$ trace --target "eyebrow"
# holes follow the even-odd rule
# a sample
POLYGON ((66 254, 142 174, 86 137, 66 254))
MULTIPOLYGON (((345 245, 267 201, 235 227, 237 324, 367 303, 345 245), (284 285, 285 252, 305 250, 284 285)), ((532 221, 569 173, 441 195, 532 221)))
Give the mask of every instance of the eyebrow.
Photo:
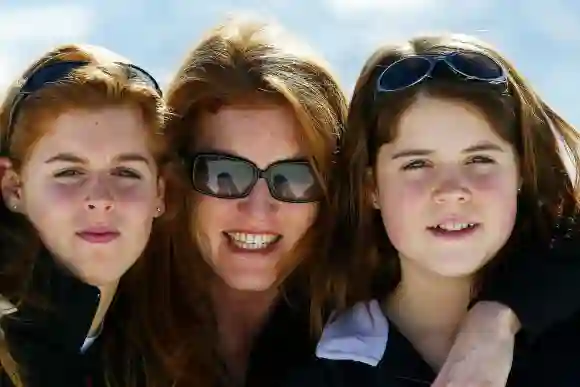
MULTIPOLYGON (((471 146, 462 150, 462 153, 472 153, 486 151, 505 152, 499 145, 489 142, 483 142, 478 144, 471 146)), ((403 150, 392 155, 392 160, 396 159, 408 157, 426 156, 435 153, 435 150, 423 149, 410 149, 406 150, 403 150)))
MULTIPOLYGON (((49 164, 57 162, 64 162, 78 164, 88 164, 88 160, 72 153, 68 153, 59 153, 49 158, 44 163, 49 164)), ((114 158, 115 162, 142 162, 148 165, 151 163, 146 157, 141 154, 137 153, 124 153, 119 155, 114 158)))

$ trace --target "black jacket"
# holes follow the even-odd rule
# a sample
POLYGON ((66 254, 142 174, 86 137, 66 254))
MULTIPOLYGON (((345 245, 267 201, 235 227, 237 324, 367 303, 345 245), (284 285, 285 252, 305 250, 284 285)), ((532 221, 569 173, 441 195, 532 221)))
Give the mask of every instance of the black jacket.
MULTIPOLYGON (((31 293, 42 295, 41 299, 23 303, 16 312, 3 318, 0 324, 12 356, 20 368, 26 387, 97 387, 104 386, 103 375, 100 359, 100 343, 98 338, 86 352, 81 353, 81 348, 84 342, 99 304, 100 292, 97 288, 84 283, 57 267, 48 253, 42 253, 36 262, 30 288, 31 293)), ((11 381, 3 371, 0 378, 0 387, 12 386, 11 381)))
MULTIPOLYGON (((399 330, 383 316, 377 302, 364 304, 360 304, 327 326, 317 348, 316 354, 309 365, 296 372, 281 386, 288 387, 409 387, 431 386, 436 374, 399 330)), ((512 368, 506 387, 573 387, 580 386, 580 368, 577 363, 580 358, 580 314, 566 321, 555 325, 533 340, 526 338, 524 332, 517 336, 512 368)))
POLYGON ((277 385, 288 378, 291 373, 307 364, 314 352, 316 341, 309 329, 309 307, 303 298, 295 295, 288 298, 281 298, 255 341, 249 359, 245 387, 272 387, 277 385))
POLYGON ((510 307, 517 315, 524 331, 533 336, 539 335, 559 322, 566 320, 580 310, 580 261, 580 226, 575 224, 580 219, 574 218, 569 221, 570 225, 554 232, 554 236, 550 245, 546 245, 533 241, 525 241, 521 249, 512 253, 508 260, 494 271, 490 279, 485 285, 479 299, 498 301, 510 307))
MULTIPOLYGON (((40 257, 32 286, 48 297, 48 304, 53 305, 58 313, 44 314, 45 310, 23 306, 14 317, 23 316, 17 319, 3 319, 0 325, 18 363, 28 370, 30 381, 26 387, 50 386, 77 387, 98 387, 103 386, 99 339, 84 355, 79 353, 98 304, 98 290, 81 282, 57 269, 48 254, 40 257)), ((533 245, 519 251, 496 275, 499 280, 489 282, 483 290, 482 299, 499 301, 511 307, 521 320, 524 334, 529 333, 539 337, 572 316, 580 307, 580 236, 578 232, 557 239, 553 245, 544 247, 533 245)), ((308 303, 302 297, 290 297, 291 302, 282 299, 256 341, 250 357, 246 387, 278 386, 291 375, 293 371, 306 365, 312 360, 316 343, 311 337, 308 324, 308 303)), ((0 374, 0 387, 12 386, 5 374, 0 374)))

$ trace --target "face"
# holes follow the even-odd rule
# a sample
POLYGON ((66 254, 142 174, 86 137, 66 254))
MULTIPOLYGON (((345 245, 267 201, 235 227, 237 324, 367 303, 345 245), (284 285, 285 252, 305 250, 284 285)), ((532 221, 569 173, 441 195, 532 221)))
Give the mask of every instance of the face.
POLYGON ((47 134, 38 141, 32 150, 19 176, 14 173, 11 180, 15 184, 4 184, 5 199, 11 208, 26 215, 37 229, 45 245, 55 256, 56 260, 86 282, 96 286, 115 284, 140 256, 149 238, 153 218, 161 214, 163 210, 163 183, 158 177, 157 167, 146 143, 145 125, 137 109, 126 107, 119 107, 92 111, 74 110, 59 116, 49 125, 47 134))
MULTIPOLYGON (((195 193, 196 209, 195 229, 199 232, 200 245, 205 259, 217 275, 230 287, 237 290, 260 291, 270 289, 278 279, 282 270, 292 261, 292 250, 313 222, 317 212, 317 205, 313 203, 287 203, 273 198, 264 179, 259 179, 247 197, 239 199, 223 199, 195 193)), ((197 151, 222 152, 247 159, 263 170, 276 161, 306 157, 298 140, 299 124, 292 110, 283 104, 256 104, 223 106, 215 113, 203 114, 199 122, 200 136, 197 140, 197 151)), ((225 186, 217 178, 217 186, 225 186)))
POLYGON ((485 118, 475 107, 459 102, 423 97, 413 104, 401 117, 396 139, 380 148, 376 166, 375 202, 381 213, 385 228, 392 243, 399 252, 403 269, 409 263, 442 276, 456 277, 473 275, 493 257, 509 238, 515 221, 519 181, 516 155, 510 144, 498 136, 485 118))

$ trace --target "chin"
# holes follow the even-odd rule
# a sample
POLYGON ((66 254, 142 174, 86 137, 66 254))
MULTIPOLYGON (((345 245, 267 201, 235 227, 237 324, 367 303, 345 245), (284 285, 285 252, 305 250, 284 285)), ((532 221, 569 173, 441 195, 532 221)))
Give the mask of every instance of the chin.
POLYGON ((100 276, 84 276, 80 278, 84 283, 97 287, 101 288, 113 286, 118 284, 120 280, 120 277, 100 276))
POLYGON ((127 271, 122 268, 105 265, 90 265, 90 267, 71 268, 73 273, 83 282, 87 284, 101 288, 118 284, 121 278, 127 271))
POLYGON ((431 267, 430 270, 438 275, 443 277, 454 278, 462 278, 471 277, 477 274, 480 269, 480 266, 476 264, 472 265, 468 265, 454 264, 456 265, 441 266, 435 267, 431 267))
POLYGON ((245 276, 239 276, 236 278, 231 278, 224 281, 230 288, 240 291, 251 292, 259 292, 266 291, 270 289, 274 286, 276 279, 269 276, 267 277, 245 276))

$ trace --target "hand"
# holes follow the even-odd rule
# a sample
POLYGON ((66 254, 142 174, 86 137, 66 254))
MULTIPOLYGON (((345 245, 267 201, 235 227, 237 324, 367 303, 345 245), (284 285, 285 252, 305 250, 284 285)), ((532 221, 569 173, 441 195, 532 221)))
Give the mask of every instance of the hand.
POLYGON ((463 322, 454 344, 432 387, 505 387, 512 365, 515 335, 520 328, 519 321, 513 312, 507 306, 494 302, 478 302, 470 311, 463 322))

